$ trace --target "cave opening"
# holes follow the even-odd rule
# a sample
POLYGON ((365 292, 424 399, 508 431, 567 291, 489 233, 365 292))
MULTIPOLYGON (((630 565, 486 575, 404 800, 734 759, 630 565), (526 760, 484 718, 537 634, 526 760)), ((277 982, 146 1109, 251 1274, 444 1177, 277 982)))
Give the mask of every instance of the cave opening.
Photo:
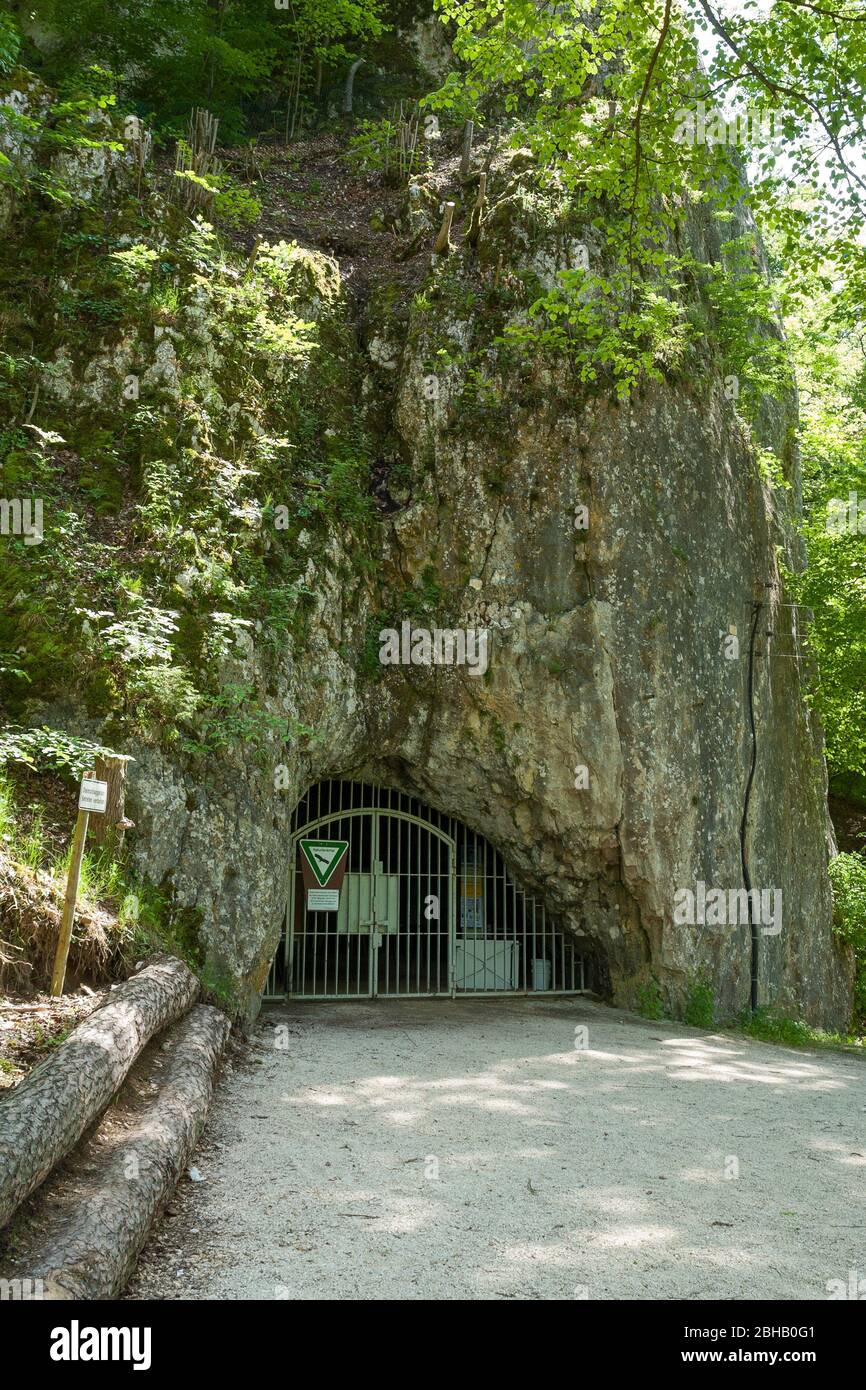
POLYGON ((592 959, 581 943, 534 893, 519 884, 497 849, 486 839, 454 817, 401 790, 375 783, 330 779, 313 784, 299 802, 292 816, 288 901, 282 936, 269 973, 264 998, 328 999, 449 997, 586 993, 592 988, 592 959))

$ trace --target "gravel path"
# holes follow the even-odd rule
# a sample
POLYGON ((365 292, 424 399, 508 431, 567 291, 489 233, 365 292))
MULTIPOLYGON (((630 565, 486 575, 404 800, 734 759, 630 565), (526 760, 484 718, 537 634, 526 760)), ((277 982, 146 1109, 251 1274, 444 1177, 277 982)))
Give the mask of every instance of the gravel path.
POLYGON ((263 1013, 248 1053, 224 1076, 196 1162, 204 1181, 183 1181, 171 1210, 149 1244, 127 1297, 246 1299, 572 1299, 691 1298, 826 1299, 828 1280, 866 1277, 866 1059, 854 1054, 788 1049, 633 1017, 581 999, 295 1004, 263 1013), (588 1029, 587 1045, 575 1047, 575 1029, 588 1029))

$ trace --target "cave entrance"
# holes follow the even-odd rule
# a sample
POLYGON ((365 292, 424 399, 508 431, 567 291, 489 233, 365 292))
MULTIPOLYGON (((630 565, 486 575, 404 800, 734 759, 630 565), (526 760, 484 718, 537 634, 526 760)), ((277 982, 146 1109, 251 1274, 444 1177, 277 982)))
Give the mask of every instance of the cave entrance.
POLYGON ((327 999, 580 993, 589 987, 587 962, 578 944, 536 898, 519 886, 492 845, 460 822, 395 789, 361 782, 329 780, 314 785, 300 801, 292 817, 288 904, 283 936, 268 977, 265 998, 327 999), (303 874, 301 841, 346 842, 345 873, 337 900, 329 910, 310 910, 303 874))

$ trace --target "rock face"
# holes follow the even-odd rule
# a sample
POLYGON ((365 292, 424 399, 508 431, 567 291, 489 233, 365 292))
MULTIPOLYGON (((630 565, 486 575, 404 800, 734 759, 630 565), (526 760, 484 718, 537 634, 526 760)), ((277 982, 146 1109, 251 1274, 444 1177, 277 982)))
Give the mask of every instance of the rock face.
MULTIPOLYGON (((306 276, 305 318, 329 317, 332 350, 357 401, 381 482, 373 563, 359 564, 347 528, 325 522, 326 538, 291 535, 309 602, 302 628, 287 627, 267 651, 266 633, 240 632, 220 672, 225 688, 255 688, 267 715, 312 729, 315 736, 255 749, 243 737, 198 763, 158 741, 126 739, 133 852, 140 870, 200 916, 206 983, 232 996, 242 1013, 254 1014, 279 937, 287 901, 290 812, 310 784, 327 777, 366 777, 412 792, 489 838, 527 888, 538 893, 595 955, 597 988, 631 1005, 652 988, 676 1011, 705 980, 723 1016, 749 1005, 753 961, 759 1000, 819 1024, 843 1026, 848 1014, 851 968, 832 942, 825 776, 820 734, 803 699, 799 624, 785 597, 776 552, 798 561, 784 513, 727 395, 711 345, 694 366, 636 391, 627 405, 578 384, 566 369, 499 343, 509 324, 526 322, 527 303, 586 247, 595 255, 590 233, 542 214, 513 168, 491 177, 492 205, 476 250, 457 247, 407 290, 394 261, 383 257, 371 300, 347 299, 332 259, 289 247, 272 266, 272 288, 306 276), (418 626, 488 630, 488 670, 474 675, 465 666, 381 665, 379 633, 408 621, 418 626), (738 899, 719 918, 718 896, 744 888, 743 861, 754 889, 764 892, 762 919, 751 928, 738 899)), ((119 330, 112 344, 51 345, 41 397, 61 414, 118 399, 125 373, 142 371, 142 389, 177 411, 184 389, 206 405, 192 438, 229 437, 242 414, 256 436, 284 434, 282 423, 232 399, 230 366, 241 354, 224 319, 232 288, 211 302, 205 275, 164 326, 119 330)), ((409 189, 400 227, 408 250, 431 245, 441 215, 435 182, 419 180, 409 189)), ((768 409, 760 427, 776 451, 795 506, 800 486, 785 413, 768 409)), ((170 577, 174 595, 195 592, 212 558, 194 536, 170 577)), ((68 706, 53 715, 66 726, 100 734, 99 723, 68 706)), ((719 233, 694 225, 705 254, 719 233)), ((262 545, 283 544, 278 529, 262 545)))
MULTIPOLYGON (((194 789, 179 765, 143 748, 133 777, 140 863, 156 881, 170 874, 178 901, 199 908, 213 969, 233 982, 247 1011, 256 1008, 286 905, 290 810, 309 784, 323 777, 369 777, 416 793, 488 837, 515 871, 591 947, 599 987, 621 1004, 632 1004, 654 979, 666 1004, 680 1009, 698 980, 708 981, 722 1015, 749 1006, 754 933, 738 899, 735 914, 726 894, 743 888, 743 854, 753 888, 766 892, 755 929, 758 1001, 827 1026, 845 1024, 849 1001, 849 966, 833 945, 827 863, 830 851, 821 735, 803 700, 797 610, 787 607, 775 547, 792 548, 769 486, 711 362, 699 383, 677 380, 651 385, 620 406, 526 360, 501 365, 479 314, 466 307, 466 291, 480 299, 497 278, 492 234, 486 261, 457 253, 431 275, 429 308, 394 313, 394 299, 368 304, 362 333, 368 350, 364 393, 371 421, 408 478, 404 499, 381 518, 381 565, 376 575, 346 586, 349 559, 338 536, 307 574, 316 599, 306 638, 285 655, 273 706, 317 730, 318 740, 287 763, 276 791, 272 766, 251 769, 240 758, 194 789), (363 651, 378 648, 378 631, 407 619, 416 625, 489 630, 489 667, 482 677, 459 667, 364 666, 363 651), (494 403, 467 396, 465 362, 489 358, 494 403), (750 704, 755 721, 755 769, 742 844, 741 830, 753 748, 750 704), (722 889, 726 916, 700 909, 700 898, 722 889), (444 369, 434 349, 445 341, 453 351, 444 369), (688 889, 696 899, 695 921, 687 922, 688 889)), ((548 276, 570 261, 567 239, 518 237, 510 268, 541 265, 548 276)), ((796 461, 785 447, 782 420, 779 450, 796 498, 796 461)))

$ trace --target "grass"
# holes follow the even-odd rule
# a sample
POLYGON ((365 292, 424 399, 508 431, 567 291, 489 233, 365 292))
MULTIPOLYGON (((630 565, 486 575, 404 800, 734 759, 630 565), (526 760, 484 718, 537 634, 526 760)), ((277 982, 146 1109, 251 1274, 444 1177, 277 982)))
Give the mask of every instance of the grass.
POLYGON ((739 1015, 732 1026, 734 1030, 759 1040, 791 1046, 814 1047, 865 1046, 866 1038, 851 1034, 844 1034, 816 1029, 802 1021, 790 1018, 768 1007, 763 1007, 753 1012, 746 1010, 739 1015))
POLYGON ((698 977, 690 986, 680 1017, 673 1019, 667 1013, 658 982, 653 978, 643 984, 638 991, 635 1009, 642 1017, 655 1021, 681 1022, 708 1030, 714 1027, 742 1034, 757 1040, 786 1046, 815 1048, 866 1047, 866 1036, 849 1033, 830 1032, 814 1028, 805 1022, 786 1016, 770 1006, 765 1006, 753 1012, 747 1008, 732 1019, 721 1020, 716 1018, 711 984, 703 977, 698 977))
MULTIPOLYGON (((15 797, 19 789, 13 779, 0 773, 0 847, 5 876, 0 882, 0 915, 4 915, 0 944, 0 985, 45 982, 52 962, 57 910, 65 894, 71 851, 69 827, 60 829, 52 823, 53 802, 32 800, 34 788, 28 785, 23 803, 15 797)), ((83 856, 78 896, 78 915, 70 956, 75 971, 97 981, 127 973, 132 961, 153 951, 166 951, 183 957, 195 971, 204 964, 198 938, 199 915, 191 910, 176 910, 169 897, 135 875, 104 848, 93 845, 83 856)))
POLYGON ((41 867, 46 856, 46 839, 41 808, 35 807, 29 828, 20 841, 19 851, 22 862, 29 868, 34 871, 41 867))

